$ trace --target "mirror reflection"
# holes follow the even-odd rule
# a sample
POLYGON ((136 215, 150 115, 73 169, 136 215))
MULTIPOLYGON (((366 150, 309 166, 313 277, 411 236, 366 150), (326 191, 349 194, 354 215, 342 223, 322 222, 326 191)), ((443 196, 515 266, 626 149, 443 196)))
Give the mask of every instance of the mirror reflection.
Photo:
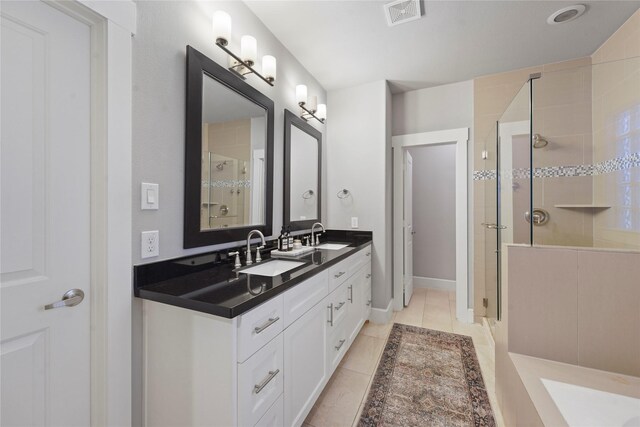
POLYGON ((290 221, 296 221, 314 219, 318 218, 318 140, 294 126, 292 126, 291 133, 291 164, 290 168, 292 177, 295 177, 291 181, 290 205, 290 221))
POLYGON ((205 230, 261 225, 265 223, 264 200, 266 191, 265 178, 265 151, 267 136, 267 111, 261 107, 203 73, 202 98, 202 179, 200 229, 205 230))
POLYGON ((284 226, 290 226, 292 230, 301 230, 310 229, 314 222, 320 221, 321 205, 321 150, 322 134, 308 123, 288 110, 285 110, 285 169, 284 226))

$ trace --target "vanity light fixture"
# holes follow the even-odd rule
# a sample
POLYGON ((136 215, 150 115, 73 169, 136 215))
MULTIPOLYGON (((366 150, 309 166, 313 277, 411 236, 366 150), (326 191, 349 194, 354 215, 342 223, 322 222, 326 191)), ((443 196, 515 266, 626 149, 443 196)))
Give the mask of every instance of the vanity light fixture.
POLYGON ((263 56, 262 61, 262 74, 257 71, 254 67, 257 60, 257 40, 253 37, 249 35, 242 35, 241 42, 240 56, 237 55, 228 48, 229 40, 231 36, 231 19, 230 15, 223 11, 216 11, 213 16, 213 29, 215 40, 215 44, 227 53, 231 58, 229 69, 244 80, 248 74, 254 74, 271 86, 273 86, 276 78, 276 58, 270 55, 263 56))
POLYGON ((326 104, 317 104, 317 96, 308 97, 307 92, 307 85, 296 85, 296 101, 302 110, 300 116, 303 120, 307 121, 312 118, 314 118, 320 122, 325 124, 326 116, 326 104))

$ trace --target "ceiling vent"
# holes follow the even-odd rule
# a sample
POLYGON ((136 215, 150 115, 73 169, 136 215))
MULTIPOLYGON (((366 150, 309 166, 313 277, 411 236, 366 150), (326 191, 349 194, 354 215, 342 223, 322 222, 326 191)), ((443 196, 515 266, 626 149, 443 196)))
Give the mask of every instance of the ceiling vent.
POLYGON ((389 26, 393 26, 397 25, 418 19, 421 17, 421 9, 420 0, 397 0, 392 2, 391 2, 384 5, 387 22, 389 26))

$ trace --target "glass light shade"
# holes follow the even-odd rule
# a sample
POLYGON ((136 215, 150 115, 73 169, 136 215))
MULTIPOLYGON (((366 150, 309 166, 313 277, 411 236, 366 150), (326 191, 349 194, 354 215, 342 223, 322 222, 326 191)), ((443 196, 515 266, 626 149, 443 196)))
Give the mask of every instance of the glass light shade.
POLYGON ((221 39, 227 42, 231 39, 231 18, 229 14, 223 11, 216 11, 213 15, 213 32, 215 40, 217 41, 221 39))
POLYGON ((310 98, 309 96, 309 101, 307 107, 312 112, 317 110, 317 96, 311 96, 310 98))
POLYGON ((240 54, 242 60, 251 64, 255 64, 257 57, 257 42, 255 38, 249 35, 245 35, 241 37, 241 56, 240 54))
POLYGON ((297 85, 296 88, 296 101, 298 104, 307 102, 307 89, 306 85, 297 85))
POLYGON ((327 110, 326 108, 326 104, 318 104, 317 109, 316 116, 321 119, 326 119, 326 114, 327 110))
POLYGON ((262 61, 262 72, 263 76, 267 79, 273 79, 275 82, 276 76, 276 58, 270 55, 264 55, 262 61))

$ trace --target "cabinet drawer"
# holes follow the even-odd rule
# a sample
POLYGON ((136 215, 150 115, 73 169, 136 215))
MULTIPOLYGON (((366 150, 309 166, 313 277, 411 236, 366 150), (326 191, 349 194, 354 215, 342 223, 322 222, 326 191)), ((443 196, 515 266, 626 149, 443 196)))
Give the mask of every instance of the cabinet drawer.
POLYGON ((358 254, 354 254, 329 269, 329 292, 331 292, 337 288, 356 272, 358 268, 358 254))
POLYGON ((327 300, 328 320, 328 333, 337 328, 337 327, 347 315, 349 299, 349 282, 345 282, 329 296, 327 300))
POLYGON ((240 426, 254 426, 283 393, 284 364, 283 359, 283 338, 280 334, 246 361, 238 366, 238 420, 240 426))
POLYGON ((340 362, 349 347, 348 334, 345 323, 343 323, 330 333, 327 342, 327 369, 328 375, 332 374, 340 362))
POLYGON ((238 361, 242 363, 258 350, 266 344, 283 330, 283 296, 280 295, 241 315, 238 321, 238 361))
POLYGON ((326 270, 313 277, 297 285, 284 293, 284 328, 286 328, 293 322, 305 313, 328 295, 328 272, 326 270))
POLYGON ((259 421, 256 425, 256 427, 280 427, 284 426, 284 398, 282 394, 277 400, 259 421))

